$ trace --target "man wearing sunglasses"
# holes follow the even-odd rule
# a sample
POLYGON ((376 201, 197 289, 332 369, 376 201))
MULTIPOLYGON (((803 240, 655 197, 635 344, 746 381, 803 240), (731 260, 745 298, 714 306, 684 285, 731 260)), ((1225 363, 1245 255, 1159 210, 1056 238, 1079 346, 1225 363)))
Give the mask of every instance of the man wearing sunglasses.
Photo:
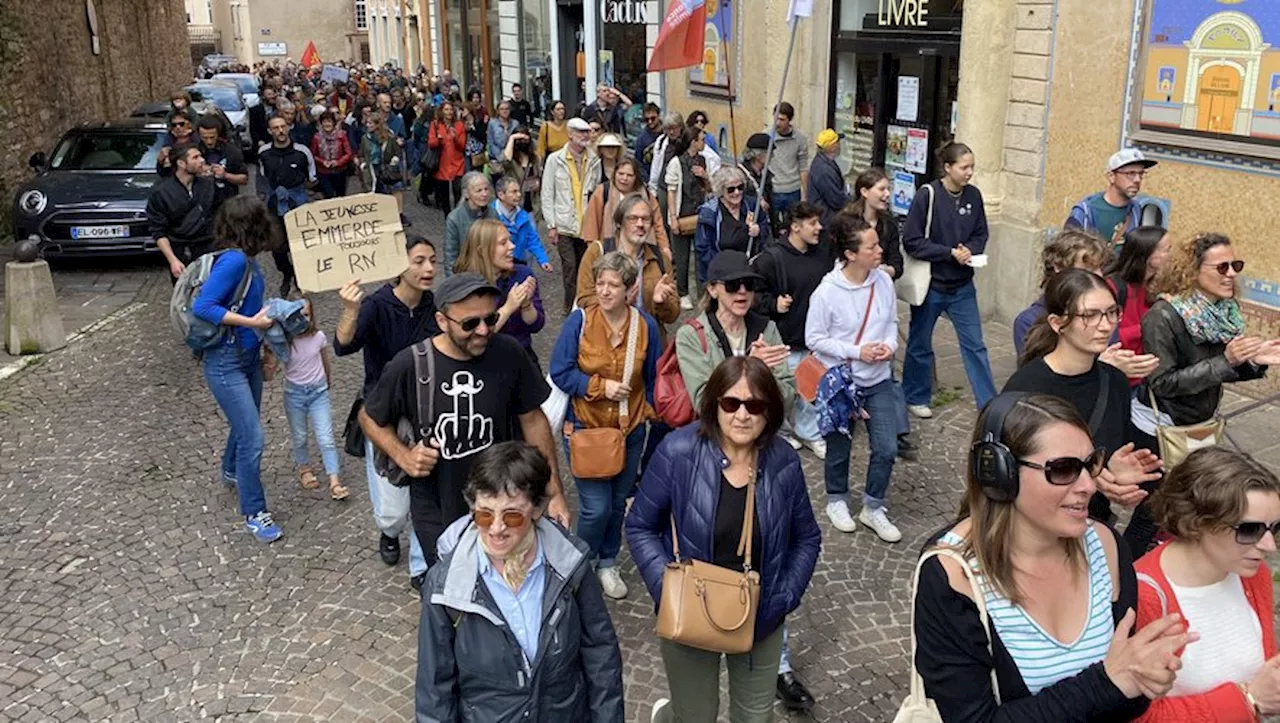
POLYGON ((177 144, 194 142, 193 134, 194 128, 193 114, 185 112, 171 114, 168 123, 169 131, 165 139, 165 144, 161 149, 157 157, 156 166, 156 173, 162 178, 166 178, 174 174, 174 167, 172 150, 177 144))
POLYGON ((550 393, 548 385, 515 339, 495 332, 499 291, 477 273, 466 272, 450 276, 435 288, 436 317, 441 333, 429 340, 435 379, 420 380, 415 370, 416 345, 398 353, 386 367, 375 388, 366 396, 359 420, 368 440, 410 475, 410 502, 412 523, 429 566, 437 559, 437 541, 444 528, 469 511, 462 493, 476 454, 498 443, 522 438, 545 455, 551 468, 547 508, 548 515, 567 527, 571 521, 558 477, 552 432, 540 406, 550 393), (419 419, 418 385, 425 383, 433 396, 434 420, 419 419), (395 432, 401 420, 407 420, 414 430, 427 429, 427 437, 410 446, 401 441, 395 432))
POLYGON ((1112 155, 1108 162, 1106 176, 1109 184, 1104 191, 1087 196, 1074 206, 1064 224, 1064 228, 1079 228, 1094 234, 1105 240, 1110 240, 1117 246, 1123 243, 1123 237, 1127 231, 1142 225, 1142 205, 1134 201, 1141 191, 1143 181, 1149 169, 1157 165, 1157 161, 1146 159, 1142 152, 1133 148, 1126 148, 1112 155))

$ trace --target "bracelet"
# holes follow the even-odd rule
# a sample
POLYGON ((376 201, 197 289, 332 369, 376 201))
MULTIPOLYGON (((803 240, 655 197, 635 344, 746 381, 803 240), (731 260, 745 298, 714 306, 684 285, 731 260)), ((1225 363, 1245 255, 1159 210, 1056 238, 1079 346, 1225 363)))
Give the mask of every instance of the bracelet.
POLYGON ((1247 683, 1240 683, 1238 686, 1240 690, 1251 710, 1254 716, 1255 720, 1262 721, 1263 715, 1260 706, 1256 700, 1252 695, 1250 691, 1247 683))

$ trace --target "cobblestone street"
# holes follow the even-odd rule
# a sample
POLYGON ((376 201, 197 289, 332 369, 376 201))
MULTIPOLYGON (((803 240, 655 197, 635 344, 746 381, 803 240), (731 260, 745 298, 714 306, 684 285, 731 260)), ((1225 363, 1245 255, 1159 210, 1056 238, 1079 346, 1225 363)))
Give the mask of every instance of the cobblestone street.
MULTIPOLYGON (((0 719, 18 721, 311 721, 402 721, 411 719, 419 600, 409 587, 406 565, 388 568, 378 560, 362 461, 343 456, 343 475, 353 494, 347 502, 331 502, 324 490, 302 491, 292 465, 280 383, 268 384, 262 401, 267 447, 262 470, 271 509, 286 535, 274 545, 257 544, 242 528, 233 493, 218 481, 217 464, 227 429, 193 359, 169 329, 167 284, 160 266, 139 266, 115 283, 135 294, 114 307, 141 302, 62 351, 43 357, 0 383, 0 679, 0 719)), ((864 527, 851 534, 836 533, 825 518, 821 463, 807 451, 801 454, 825 544, 802 608, 789 619, 795 669, 819 701, 811 719, 824 722, 889 721, 907 689, 908 579, 921 543, 954 515, 962 483, 960 471, 974 414, 948 324, 939 324, 939 374, 949 402, 916 428, 922 462, 898 462, 891 487, 891 516, 905 534, 902 543, 886 546, 864 527)), ((631 597, 610 603, 623 649, 628 721, 648 721, 649 704, 667 690, 653 630, 653 606, 624 548, 622 569, 631 597)), ((1244 448, 1274 466, 1280 461, 1269 407, 1232 422, 1232 433, 1244 448)), ((340 426, 361 379, 359 355, 338 360, 332 385, 335 422, 340 426)), ((547 360, 561 316, 559 278, 538 272, 551 323, 537 340, 540 357, 547 360)), ((999 380, 1014 369, 1008 327, 990 324, 986 338, 999 380)), ((441 240, 444 217, 408 201, 415 230, 441 240)), ((320 325, 331 334, 339 309, 335 293, 317 299, 320 325)), ((860 488, 868 453, 860 431, 850 481, 860 488)), ((1248 401, 1232 394, 1230 409, 1248 401)))

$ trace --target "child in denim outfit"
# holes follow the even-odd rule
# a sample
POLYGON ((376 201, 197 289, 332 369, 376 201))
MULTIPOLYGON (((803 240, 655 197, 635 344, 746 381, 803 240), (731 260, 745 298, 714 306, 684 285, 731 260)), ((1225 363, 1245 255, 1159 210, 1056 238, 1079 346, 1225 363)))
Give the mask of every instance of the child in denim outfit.
POLYGON ((316 328, 312 303, 307 298, 303 311, 309 322, 308 329, 293 339, 290 345, 290 359, 284 364, 285 378, 284 405, 290 429, 294 458, 299 468, 300 485, 305 489, 318 489, 319 482, 311 466, 307 440, 307 423, 309 418, 321 451, 324 468, 328 478, 330 496, 334 500, 345 500, 350 492, 339 481, 339 459, 334 440, 331 407, 328 389, 330 365, 325 349, 328 345, 327 336, 316 328))

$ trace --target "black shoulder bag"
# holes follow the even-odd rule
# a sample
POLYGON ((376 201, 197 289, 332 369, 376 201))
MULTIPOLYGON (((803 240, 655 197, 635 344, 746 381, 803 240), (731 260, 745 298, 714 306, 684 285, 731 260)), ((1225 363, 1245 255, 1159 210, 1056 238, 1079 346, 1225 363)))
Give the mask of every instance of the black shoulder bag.
MULTIPOLYGON (((416 399, 420 427, 416 430, 407 418, 401 418, 396 424, 396 433, 399 440, 407 446, 412 447, 420 441, 425 442, 430 436, 430 430, 434 421, 434 398, 435 368, 434 347, 431 339, 427 339, 413 346, 416 399)), ((374 468, 377 473, 387 479, 392 485, 400 487, 407 486, 413 478, 403 470, 382 450, 375 447, 374 468)))

